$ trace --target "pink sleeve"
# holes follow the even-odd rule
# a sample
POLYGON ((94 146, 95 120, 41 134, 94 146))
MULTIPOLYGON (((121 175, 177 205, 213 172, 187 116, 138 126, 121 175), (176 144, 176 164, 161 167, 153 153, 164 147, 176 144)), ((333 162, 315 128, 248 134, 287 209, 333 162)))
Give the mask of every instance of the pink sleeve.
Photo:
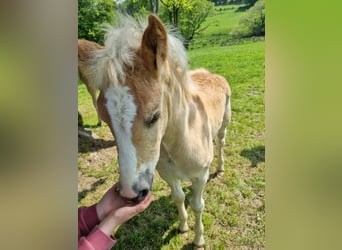
POLYGON ((79 239, 83 236, 87 236, 90 232, 96 225, 100 223, 97 213, 96 208, 96 204, 92 205, 93 206, 87 207, 83 206, 78 208, 78 239, 79 239))
POLYGON ((96 210, 96 204, 89 207, 80 207, 78 210, 78 250, 104 250, 111 249, 115 243, 116 240, 108 236, 96 226, 99 224, 99 219, 96 210))
POLYGON ((101 230, 96 226, 95 227, 86 237, 81 237, 78 241, 78 250, 109 250, 113 247, 116 242, 116 240, 108 236, 101 230))

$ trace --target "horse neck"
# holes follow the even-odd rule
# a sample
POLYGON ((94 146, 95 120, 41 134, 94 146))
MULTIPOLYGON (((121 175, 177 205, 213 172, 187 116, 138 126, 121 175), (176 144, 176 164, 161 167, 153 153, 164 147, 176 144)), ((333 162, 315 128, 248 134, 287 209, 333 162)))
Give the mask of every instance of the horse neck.
POLYGON ((189 104, 192 99, 191 91, 188 86, 190 79, 188 73, 187 73, 180 77, 173 76, 165 87, 164 92, 164 103, 165 111, 167 114, 167 122, 164 136, 163 143, 170 144, 175 144, 177 139, 177 138, 181 138, 184 133, 186 133, 186 124, 188 119, 189 109, 189 104))

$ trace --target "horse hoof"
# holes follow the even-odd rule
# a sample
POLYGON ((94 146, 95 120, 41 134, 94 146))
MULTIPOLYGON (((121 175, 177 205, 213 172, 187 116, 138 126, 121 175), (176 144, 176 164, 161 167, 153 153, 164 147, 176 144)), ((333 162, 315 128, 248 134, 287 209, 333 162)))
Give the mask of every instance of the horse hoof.
POLYGON ((194 245, 193 249, 196 250, 204 250, 205 249, 204 245, 200 246, 194 245))
POLYGON ((181 234, 185 234, 189 232, 189 229, 182 229, 184 230, 178 229, 178 232, 181 234))
POLYGON ((202 237, 196 238, 196 236, 193 242, 194 248, 194 249, 199 250, 200 250, 204 249, 205 243, 204 238, 202 237))
POLYGON ((222 177, 224 174, 224 170, 217 170, 216 176, 218 177, 222 177))

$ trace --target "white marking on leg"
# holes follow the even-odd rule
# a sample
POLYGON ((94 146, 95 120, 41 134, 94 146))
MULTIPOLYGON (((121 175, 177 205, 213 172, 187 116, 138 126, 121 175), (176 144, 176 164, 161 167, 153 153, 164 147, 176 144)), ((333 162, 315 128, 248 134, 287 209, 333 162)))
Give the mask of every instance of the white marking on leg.
POLYGON ((217 137, 217 141, 218 157, 218 162, 217 171, 219 172, 223 172, 224 170, 224 149, 226 132, 226 128, 224 127, 222 127, 219 132, 217 137))
POLYGON ((179 228, 180 232, 187 232, 189 229, 187 221, 188 215, 184 205, 185 195, 182 189, 181 183, 178 179, 177 181, 175 181, 170 185, 172 194, 172 198, 176 204, 178 210, 178 214, 179 220, 180 221, 179 228))
POLYGON ((192 194, 189 203, 195 214, 195 224, 194 228, 195 236, 194 241, 193 243, 197 246, 201 247, 205 244, 203 233, 204 235, 204 227, 202 221, 202 212, 204 208, 204 199, 202 198, 203 190, 208 178, 209 172, 202 177, 204 178, 196 178, 191 180, 192 182, 192 194))

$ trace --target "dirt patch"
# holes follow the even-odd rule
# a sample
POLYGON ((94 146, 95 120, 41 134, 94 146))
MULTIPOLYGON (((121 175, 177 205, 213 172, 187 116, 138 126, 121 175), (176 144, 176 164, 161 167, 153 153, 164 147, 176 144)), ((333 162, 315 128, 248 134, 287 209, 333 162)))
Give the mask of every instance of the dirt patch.
POLYGON ((103 168, 112 165, 113 159, 117 157, 117 152, 115 140, 110 132, 103 132, 105 130, 100 128, 102 132, 101 131, 101 138, 96 131, 98 129, 92 129, 92 131, 79 126, 78 137, 78 169, 79 167, 78 176, 78 192, 80 193, 91 190, 104 179, 96 175, 95 173, 103 168))

